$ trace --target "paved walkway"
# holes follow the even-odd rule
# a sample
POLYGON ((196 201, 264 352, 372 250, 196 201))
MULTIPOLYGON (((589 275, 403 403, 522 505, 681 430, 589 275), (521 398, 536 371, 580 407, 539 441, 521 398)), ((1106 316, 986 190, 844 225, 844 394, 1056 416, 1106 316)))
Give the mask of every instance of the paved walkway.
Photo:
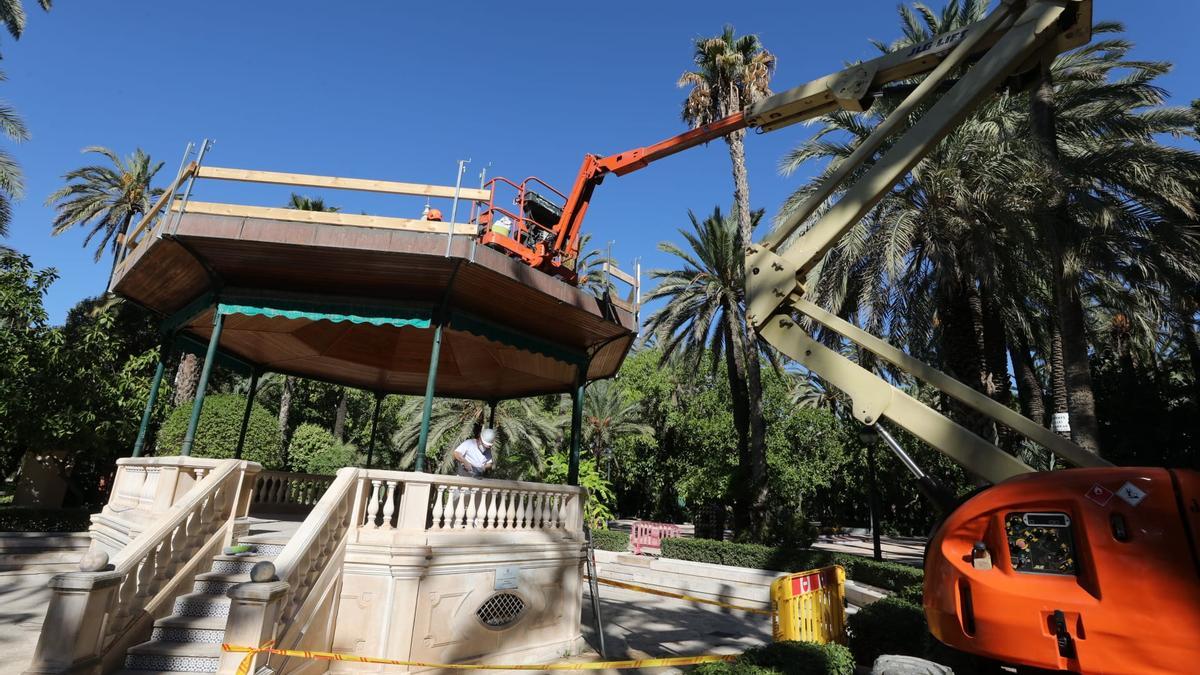
MULTIPOLYGON (((749 648, 767 643, 771 638, 771 623, 769 617, 665 598, 609 587, 600 587, 601 611, 608 659, 634 659, 720 653, 739 653, 749 648)), ((594 626, 590 593, 584 591, 582 620, 584 640, 598 653, 598 641, 594 626)), ((654 673, 682 673, 683 669, 669 668, 645 669, 654 673)))
POLYGON ((0 675, 18 675, 27 668, 34 652, 51 593, 47 586, 48 581, 59 571, 20 570, 0 573, 0 653, 7 654, 6 658, 0 660, 0 675))
MULTIPOLYGON (((903 538, 881 537, 881 551, 884 560, 920 566, 923 562, 926 540, 922 538, 903 538)), ((833 552, 854 554, 866 557, 873 557, 873 538, 869 535, 822 535, 812 547, 833 552)))

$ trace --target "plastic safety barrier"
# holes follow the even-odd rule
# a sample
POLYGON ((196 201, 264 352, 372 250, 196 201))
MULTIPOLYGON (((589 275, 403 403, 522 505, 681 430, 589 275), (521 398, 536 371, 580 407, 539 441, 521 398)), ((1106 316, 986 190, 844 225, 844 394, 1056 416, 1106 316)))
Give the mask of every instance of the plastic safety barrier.
POLYGON ((845 570, 836 565, 779 577, 771 586, 771 600, 773 611, 773 637, 776 641, 797 640, 825 643, 835 642, 842 644, 846 643, 845 584, 845 570))
POLYGON ((678 537, 682 534, 678 525, 645 521, 638 521, 633 524, 630 539, 635 555, 641 555, 643 547, 661 549, 661 540, 665 538, 678 537))

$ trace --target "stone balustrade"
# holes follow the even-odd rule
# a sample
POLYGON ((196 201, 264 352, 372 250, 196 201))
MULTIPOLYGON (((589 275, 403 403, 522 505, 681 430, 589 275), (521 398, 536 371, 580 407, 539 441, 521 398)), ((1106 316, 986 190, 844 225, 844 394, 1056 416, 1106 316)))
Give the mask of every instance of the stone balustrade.
POLYGON ((117 470, 108 502, 100 512, 92 516, 90 530, 94 545, 113 557, 192 490, 210 472, 220 465, 223 460, 177 456, 122 458, 117 460, 117 470))
POLYGON ((53 593, 32 664, 26 673, 111 672, 120 664, 128 647, 147 638, 154 619, 169 612, 175 597, 189 590, 194 577, 231 538, 235 520, 247 513, 252 483, 260 465, 240 460, 206 460, 200 465, 162 461, 188 458, 139 458, 121 460, 126 488, 116 497, 117 503, 149 504, 147 484, 152 484, 158 496, 170 491, 173 504, 156 520, 112 557, 108 571, 59 574, 49 583, 53 593), (188 482, 179 478, 186 473, 188 482))
POLYGON ((295 473, 280 471, 264 471, 259 474, 255 487, 251 509, 251 513, 286 513, 307 512, 315 506, 329 487, 334 481, 335 477, 330 475, 295 473))

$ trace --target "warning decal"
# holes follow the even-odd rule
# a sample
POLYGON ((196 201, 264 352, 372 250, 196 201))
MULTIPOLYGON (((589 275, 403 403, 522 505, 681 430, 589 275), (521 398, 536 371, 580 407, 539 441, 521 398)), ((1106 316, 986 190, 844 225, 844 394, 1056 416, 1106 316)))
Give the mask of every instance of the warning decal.
POLYGON ((1088 491, 1085 496, 1092 501, 1100 506, 1107 505, 1114 493, 1096 482, 1088 491))
POLYGON ((1147 495, 1145 491, 1137 487, 1132 482, 1126 481, 1117 492, 1118 496, 1132 506, 1136 507, 1142 502, 1147 495))

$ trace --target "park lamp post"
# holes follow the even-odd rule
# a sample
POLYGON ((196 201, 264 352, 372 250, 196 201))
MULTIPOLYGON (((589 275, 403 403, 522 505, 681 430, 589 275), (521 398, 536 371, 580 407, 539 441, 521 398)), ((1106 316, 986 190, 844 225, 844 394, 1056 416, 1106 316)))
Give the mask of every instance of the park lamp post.
POLYGON ((875 451, 879 438, 873 427, 863 426, 859 433, 859 437, 865 447, 867 461, 870 517, 871 529, 873 541, 873 556, 876 561, 883 561, 882 556, 879 513, 880 509, 876 478, 876 470, 875 451))

